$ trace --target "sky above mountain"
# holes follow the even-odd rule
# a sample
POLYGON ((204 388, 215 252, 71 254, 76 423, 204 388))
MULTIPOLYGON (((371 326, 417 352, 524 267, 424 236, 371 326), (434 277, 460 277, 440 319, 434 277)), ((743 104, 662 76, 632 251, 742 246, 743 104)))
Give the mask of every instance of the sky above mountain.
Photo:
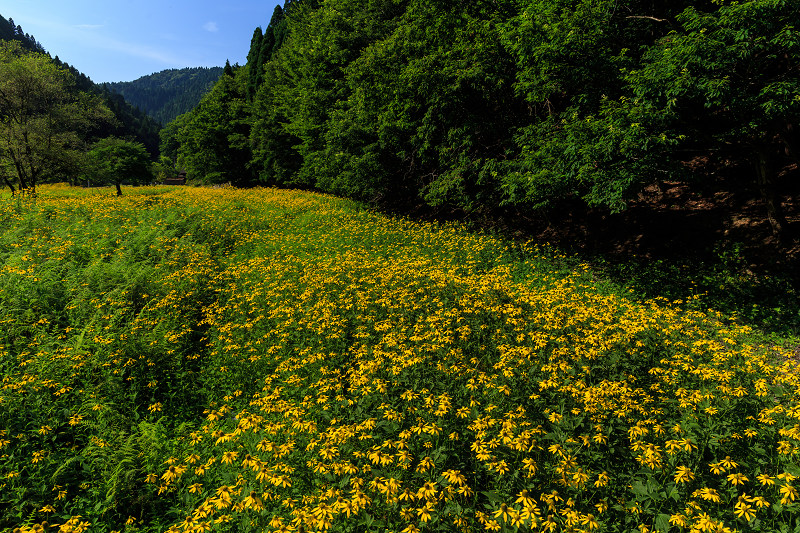
POLYGON ((257 26, 266 27, 278 2, 271 0, 136 0, 95 1, 91 0, 0 0, 0 15, 12 20, 41 43, 48 52, 75 67, 96 82, 130 81, 164 69, 205 66, 223 66, 226 60, 244 65, 253 32, 257 26))

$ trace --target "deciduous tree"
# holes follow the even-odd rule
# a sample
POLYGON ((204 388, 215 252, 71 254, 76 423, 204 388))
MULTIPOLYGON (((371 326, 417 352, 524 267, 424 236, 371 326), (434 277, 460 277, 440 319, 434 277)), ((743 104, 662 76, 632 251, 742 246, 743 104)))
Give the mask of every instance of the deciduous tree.
POLYGON ((100 122, 113 120, 112 112, 96 97, 72 90, 74 81, 69 72, 53 63, 49 56, 35 52, 26 52, 18 42, 0 42, 0 173, 13 195, 17 190, 35 192, 36 185, 42 180, 68 178, 76 169, 75 162, 84 147, 83 132, 100 122))
POLYGON ((800 3, 795 0, 751 0, 729 3, 711 11, 691 6, 678 15, 679 29, 663 38, 645 54, 640 68, 630 73, 627 79, 635 98, 631 103, 646 102, 659 113, 670 115, 672 128, 687 141, 682 145, 736 159, 746 159, 753 168, 753 180, 765 206, 766 214, 774 235, 783 238, 787 225, 774 186, 785 153, 797 159, 797 143, 794 131, 800 123, 800 30, 797 26, 800 3))
POLYGON ((150 158, 144 146, 141 143, 110 137, 96 142, 88 154, 88 163, 89 169, 95 180, 101 183, 113 183, 116 187, 117 196, 122 195, 121 185, 124 180, 132 184, 148 183, 153 178, 150 158))

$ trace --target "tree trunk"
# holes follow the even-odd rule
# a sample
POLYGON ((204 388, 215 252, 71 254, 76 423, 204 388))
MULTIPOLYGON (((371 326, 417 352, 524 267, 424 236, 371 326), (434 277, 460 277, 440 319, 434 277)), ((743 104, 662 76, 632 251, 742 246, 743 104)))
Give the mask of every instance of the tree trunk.
POLYGON ((121 184, 118 180, 116 183, 115 181, 116 189, 116 195, 118 196, 122 196, 121 184))
POLYGON ((3 175, 3 179, 7 186, 10 188, 12 196, 15 196, 16 192, 16 190, 11 182, 6 175, 3 175))
POLYGON ((13 160, 17 172, 18 178, 18 186, 20 191, 24 190, 28 188, 27 182, 25 178, 25 170, 21 163, 15 158, 13 160))
POLYGON ((787 156, 796 161, 800 161, 800 133, 795 125, 788 122, 784 127, 783 132, 779 136, 785 147, 785 152, 787 156))
POLYGON ((776 196, 773 180, 774 180, 774 170, 768 149, 766 147, 758 150, 755 163, 759 192, 766 208, 768 221, 769 221, 773 235, 782 241, 786 238, 787 223, 781 207, 781 202, 776 196))

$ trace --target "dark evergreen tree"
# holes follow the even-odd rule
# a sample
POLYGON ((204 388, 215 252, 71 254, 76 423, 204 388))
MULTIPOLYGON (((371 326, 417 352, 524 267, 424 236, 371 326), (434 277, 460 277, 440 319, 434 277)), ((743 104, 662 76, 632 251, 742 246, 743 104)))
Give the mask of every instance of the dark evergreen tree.
POLYGON ((680 164, 685 158, 718 156, 750 164, 776 235, 785 224, 773 183, 798 151, 797 49, 796 0, 747 0, 736 4, 707 0, 650 1, 582 0, 480 0, 462 4, 438 0, 305 0, 278 7, 265 30, 254 30, 246 66, 235 74, 247 106, 229 106, 219 94, 171 128, 168 145, 178 155, 199 138, 201 114, 218 121, 227 116, 234 124, 215 138, 226 146, 197 168, 216 168, 233 153, 243 154, 242 134, 249 129, 249 170, 264 184, 308 187, 392 205, 418 202, 476 210, 507 208, 529 211, 557 208, 565 202, 617 213, 648 185, 689 175, 680 164))
POLYGON ((248 77, 247 92, 248 100, 251 102, 257 91, 260 81, 258 77, 259 70, 261 67, 260 56, 261 46, 263 38, 263 32, 261 27, 257 27, 252 37, 249 51, 247 57, 248 77))
POLYGON ((253 99, 264 78, 264 66, 272 57, 277 50, 281 47, 286 36, 286 26, 285 11, 280 6, 276 6, 266 30, 263 33, 260 27, 255 30, 247 57, 248 77, 247 95, 249 100, 253 99))
POLYGON ((249 167, 252 156, 249 142, 251 114, 246 99, 246 69, 232 67, 233 76, 222 75, 214 87, 192 111, 180 116, 162 131, 162 148, 165 155, 171 158, 177 168, 185 169, 190 180, 196 183, 230 183, 240 186, 250 185, 252 181, 249 167))
POLYGON ((42 53, 46 53, 41 44, 36 41, 36 39, 29 35, 24 33, 19 25, 16 26, 12 18, 6 19, 0 15, 0 40, 15 40, 21 43, 23 47, 31 51, 42 53))

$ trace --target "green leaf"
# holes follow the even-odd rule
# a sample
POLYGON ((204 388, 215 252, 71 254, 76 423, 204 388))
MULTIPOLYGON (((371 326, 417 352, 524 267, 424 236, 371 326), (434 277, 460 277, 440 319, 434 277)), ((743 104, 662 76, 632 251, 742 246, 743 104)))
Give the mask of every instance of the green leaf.
POLYGON ((666 532, 671 529, 671 525, 669 521, 671 515, 661 513, 656 516, 654 525, 655 529, 662 532, 666 532))

